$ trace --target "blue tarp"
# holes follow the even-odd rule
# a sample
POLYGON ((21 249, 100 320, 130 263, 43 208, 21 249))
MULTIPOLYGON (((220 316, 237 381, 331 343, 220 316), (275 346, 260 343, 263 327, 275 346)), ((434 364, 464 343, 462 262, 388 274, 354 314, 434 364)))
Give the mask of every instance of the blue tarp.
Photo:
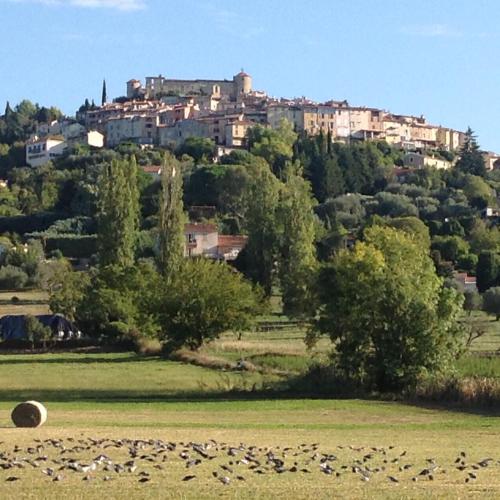
MULTIPOLYGON (((60 315, 39 315, 34 317, 44 325, 50 327, 53 333, 53 338, 59 340, 68 340, 81 337, 81 333, 72 322, 60 315)), ((25 327, 25 315, 8 315, 0 318, 0 340, 28 340, 27 333, 25 327)))

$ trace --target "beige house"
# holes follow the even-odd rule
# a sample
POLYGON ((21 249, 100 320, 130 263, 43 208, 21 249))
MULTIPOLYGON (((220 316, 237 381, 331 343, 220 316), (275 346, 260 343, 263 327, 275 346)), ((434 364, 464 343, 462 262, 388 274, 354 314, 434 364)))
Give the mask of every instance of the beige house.
POLYGON ((233 236, 219 235, 217 226, 213 224, 194 223, 190 223, 185 225, 184 231, 186 240, 185 247, 185 257, 205 257, 218 260, 230 261, 235 259, 246 244, 247 240, 246 236, 239 235, 233 236))
POLYGON ((216 259, 218 254, 218 230, 216 225, 212 224, 203 224, 194 223, 190 224, 186 224, 184 230, 186 240, 185 251, 185 256, 190 257, 201 256, 216 259))
POLYGON ((442 169, 446 170, 452 168, 452 163, 448 161, 434 156, 411 152, 406 154, 403 158, 404 166, 408 168, 412 168, 421 169, 426 167, 430 167, 438 169, 442 169))
POLYGON ((483 154, 483 156, 485 163, 486 168, 488 171, 495 170, 499 168, 500 168, 500 155, 497 154, 492 152, 487 152, 483 154))
POLYGON ((156 143, 157 135, 157 128, 159 124, 159 116, 151 113, 142 115, 130 115, 110 118, 106 123, 106 143, 108 147, 114 147, 125 141, 130 141, 139 144, 152 144, 156 143))
POLYGON ((188 137, 201 137, 210 138, 211 136, 210 128, 208 124, 199 120, 189 119, 179 121, 170 126, 160 125, 158 128, 158 138, 160 146, 165 146, 176 147, 184 142, 188 137))
POLYGON ((243 116, 239 116, 237 119, 231 120, 225 125, 225 138, 224 145, 230 148, 241 147, 245 146, 246 142, 246 138, 248 129, 256 125, 255 123, 245 119, 243 116))

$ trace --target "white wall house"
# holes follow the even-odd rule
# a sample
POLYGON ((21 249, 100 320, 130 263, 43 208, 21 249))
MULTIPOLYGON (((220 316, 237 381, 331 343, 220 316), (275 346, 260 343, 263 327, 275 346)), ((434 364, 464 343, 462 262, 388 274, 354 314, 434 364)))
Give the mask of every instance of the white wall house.
POLYGON ((32 167, 37 167, 45 164, 55 158, 63 154, 67 147, 65 140, 61 137, 46 137, 42 139, 35 137, 29 141, 26 146, 26 163, 32 167))

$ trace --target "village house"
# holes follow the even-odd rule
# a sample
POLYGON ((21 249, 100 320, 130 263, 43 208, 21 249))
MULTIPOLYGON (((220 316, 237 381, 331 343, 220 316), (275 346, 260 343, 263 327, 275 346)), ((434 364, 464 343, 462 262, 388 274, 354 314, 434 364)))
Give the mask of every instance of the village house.
POLYGON ((67 145, 63 136, 47 136, 43 138, 39 138, 35 136, 27 142, 26 149, 26 163, 32 167, 39 167, 60 156, 66 151, 67 145))
POLYGON ((247 237, 240 235, 233 236, 219 235, 217 226, 215 224, 199 223, 190 223, 185 225, 184 231, 185 237, 185 257, 204 257, 216 260, 221 260, 230 261, 236 259, 241 250, 243 249, 247 241, 247 237))
POLYGON ((456 272, 454 274, 454 278, 458 284, 462 287, 464 291, 477 292, 477 280, 475 276, 471 276, 466 273, 456 272))
POLYGON ((405 154, 403 161, 405 167, 420 169, 427 167, 432 167, 438 169, 449 170, 452 166, 452 162, 443 159, 439 157, 419 153, 415 152, 410 152, 405 154))

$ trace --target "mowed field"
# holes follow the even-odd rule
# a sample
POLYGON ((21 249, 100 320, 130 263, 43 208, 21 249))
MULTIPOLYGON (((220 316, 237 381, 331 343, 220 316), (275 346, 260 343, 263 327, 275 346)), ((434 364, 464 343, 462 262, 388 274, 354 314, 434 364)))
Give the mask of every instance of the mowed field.
MULTIPOLYGON (((99 354, 62 352, 51 354, 0 354, 0 498, 373 498, 500 498, 500 415, 380 401, 301 399, 274 392, 286 378, 304 371, 311 363, 325 360, 332 345, 323 339, 311 353, 305 349, 303 328, 291 326, 283 330, 244 334, 241 339, 229 333, 202 349, 199 356, 208 365, 245 359, 257 367, 256 372, 214 369, 128 353, 99 354), (41 429, 15 429, 9 416, 16 403, 32 399, 40 401, 48 408, 48 421, 41 429)), ((47 312, 44 295, 38 292, 16 293, 22 303, 11 305, 11 294, 0 294, 0 315, 47 312)), ((498 358, 485 358, 474 353, 457 363, 459 373, 499 377, 498 358)), ((475 352, 494 351, 500 347, 500 325, 480 313, 473 318, 489 330, 475 346, 475 352)), ((270 317, 265 320, 283 321, 282 317, 270 317)))
POLYGON ((245 396, 227 393, 227 387, 263 387, 276 381, 274 376, 256 373, 228 373, 152 358, 142 358, 132 354, 77 354, 60 353, 39 355, 1 355, 0 360, 0 412, 2 464, 20 464, 0 471, 0 498, 306 498, 403 498, 407 497, 496 498, 500 497, 500 418, 493 414, 473 414, 378 401, 271 398, 256 391, 245 396), (16 403, 26 399, 38 399, 48 407, 48 422, 41 429, 14 429, 10 421, 10 412, 16 403))

